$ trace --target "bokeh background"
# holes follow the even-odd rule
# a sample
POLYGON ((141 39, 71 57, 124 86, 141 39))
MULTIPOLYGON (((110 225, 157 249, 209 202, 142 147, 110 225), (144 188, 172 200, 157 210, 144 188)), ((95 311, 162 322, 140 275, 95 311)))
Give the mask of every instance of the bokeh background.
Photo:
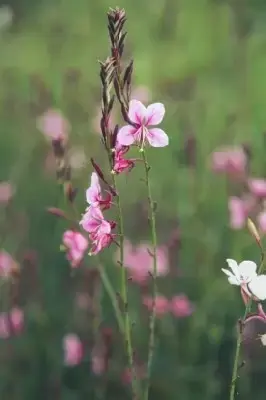
MULTIPOLYGON (((86 258, 82 267, 73 271, 60 247, 63 232, 68 228, 67 223, 46 212, 47 207, 68 208, 55 177, 55 165, 49 141, 38 128, 37 118, 50 109, 60 110, 71 125, 69 142, 72 156, 73 180, 78 189, 77 204, 80 216, 85 206, 85 193, 92 169, 89 160, 92 155, 104 169, 107 165, 99 134, 98 117, 101 97, 98 60, 104 60, 109 53, 106 14, 109 7, 120 6, 126 8, 128 37, 125 54, 127 60, 133 57, 135 67, 133 85, 136 96, 145 102, 162 101, 166 106, 166 116, 162 126, 171 138, 169 148, 149 150, 153 193, 157 203, 158 236, 160 245, 166 246, 169 252, 169 274, 159 279, 159 292, 168 299, 183 293, 192 308, 192 315, 178 316, 166 313, 158 317, 157 339, 150 399, 208 400, 228 398, 237 321, 243 313, 243 306, 238 290, 228 284, 220 268, 226 266, 225 258, 251 259, 259 263, 260 253, 255 242, 243 224, 235 224, 228 210, 229 197, 246 194, 246 177, 265 177, 266 81, 266 6, 264 0, 121 0, 119 4, 104 0, 9 0, 1 3, 0 20, 0 181, 11 183, 14 193, 11 202, 1 202, 1 249, 11 254, 22 268, 11 295, 1 288, 1 312, 16 306, 23 310, 25 320, 20 333, 0 338, 0 399, 24 400, 130 399, 130 392, 126 377, 126 360, 110 302, 97 276, 97 268, 100 263, 105 269, 114 287, 118 291, 118 268, 114 259, 115 245, 99 257, 86 258), (233 176, 229 168, 219 175, 214 169, 211 154, 222 146, 236 146, 241 150, 242 145, 248 161, 244 177, 233 176), (69 333, 78 335, 85 349, 84 358, 75 366, 64 365, 63 338, 69 333), (108 371, 97 372, 92 362, 94 356, 101 358, 107 337, 111 333, 111 340, 108 371)), ((118 177, 124 211, 126 237, 136 246, 149 240, 145 186, 140 180, 143 175, 142 165, 138 164, 130 174, 118 177)), ((247 353, 238 386, 239 398, 248 399, 251 395, 258 400, 265 398, 266 357, 259 340, 254 340, 247 353)), ((148 322, 143 296, 150 288, 130 281, 130 312, 134 321, 133 336, 136 359, 141 369, 146 362, 148 322)))

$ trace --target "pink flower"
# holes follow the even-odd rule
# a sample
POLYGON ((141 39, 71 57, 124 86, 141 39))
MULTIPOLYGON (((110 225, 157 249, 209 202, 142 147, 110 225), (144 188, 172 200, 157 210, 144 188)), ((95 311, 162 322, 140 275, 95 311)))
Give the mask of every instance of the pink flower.
POLYGON ((113 171, 118 174, 127 171, 129 172, 135 165, 135 161, 137 161, 137 159, 125 159, 124 156, 128 151, 129 150, 129 146, 121 146, 117 145, 115 150, 114 157, 114 162, 113 171))
POLYGON ((76 231, 69 230, 63 233, 63 243, 64 245, 67 249, 67 257, 73 268, 74 268, 78 267, 83 258, 86 251, 88 247, 88 241, 81 233, 76 231))
POLYGON ((262 233, 266 233, 266 211, 262 211, 262 212, 258 214, 257 219, 259 228, 262 233))
POLYGON ((98 176, 94 171, 91 176, 91 184, 89 188, 87 189, 86 194, 86 198, 88 203, 93 207, 98 207, 102 206, 104 210, 110 208, 112 199, 111 193, 107 192, 107 196, 104 200, 101 194, 101 188, 98 176))
POLYGON ((79 338, 76 334, 68 334, 64 337, 63 341, 64 357, 64 361, 65 365, 69 366, 73 366, 77 365, 81 362, 83 355, 83 346, 79 338))
POLYGON ((37 122, 38 129, 47 137, 53 140, 65 140, 67 139, 70 128, 70 126, 68 122, 63 116, 60 111, 50 109, 46 112, 40 117, 39 118, 37 122))
POLYGON ((0 338, 6 338, 10 337, 10 335, 14 334, 18 334, 22 332, 24 325, 24 315, 23 311, 19 308, 17 307, 13 307, 10 312, 8 317, 8 313, 4 312, 0 313, 0 338))
POLYGON ((226 147, 212 153, 212 167, 215 172, 224 172, 230 174, 240 174, 245 173, 247 162, 247 156, 242 148, 235 147, 235 148, 226 147))
POLYGON ((174 296, 171 301, 170 307, 172 314, 176 317, 185 317, 189 316, 193 313, 194 309, 194 307, 189 300, 186 295, 182 294, 176 296, 174 296))
POLYGON ((251 192, 254 195, 261 198, 266 197, 266 180, 257 178, 258 179, 249 179, 248 181, 248 185, 251 192))
POLYGON ((5 204, 9 202, 14 194, 14 187, 10 184, 12 183, 6 182, 0 182, 0 204, 5 204))
POLYGON ((84 230, 90 233, 89 237, 92 243, 92 247, 90 253, 92 255, 99 253, 103 249, 111 244, 114 239, 114 235, 111 233, 112 229, 116 226, 115 222, 111 221, 111 222, 105 220, 103 215, 100 209, 96 207, 89 207, 83 217, 80 223, 84 230))
POLYGON ((121 128, 118 133, 117 140, 120 145, 129 146, 136 142, 143 148, 146 141, 147 140, 152 147, 164 147, 168 145, 169 141, 168 137, 164 131, 158 128, 149 128, 149 126, 158 125, 163 119, 165 113, 165 109, 163 104, 159 103, 155 103, 150 105, 146 108, 140 101, 136 100, 131 100, 129 106, 129 110, 128 115, 131 125, 127 125, 121 128))
POLYGON ((230 224, 231 228, 236 230, 239 229, 243 228, 245 226, 247 217, 248 217, 249 211, 247 204, 244 200, 238 197, 233 196, 229 198, 228 203, 229 212, 230 220, 230 224))
MULTIPOLYGON (((168 299, 161 295, 157 295, 155 299, 155 311, 157 316, 160 317, 167 313, 169 310, 169 303, 168 299)), ((152 311, 153 305, 153 298, 150 296, 145 296, 143 299, 143 303, 147 308, 150 311, 152 311)))
MULTIPOLYGON (((153 273, 153 260, 151 255, 148 251, 152 252, 151 245, 143 243, 136 247, 133 247, 129 241, 125 240, 124 247, 125 256, 124 263, 125 268, 129 269, 131 279, 135 282, 141 284, 145 283, 150 276, 150 273, 153 273)), ((168 261, 168 256, 166 248, 163 246, 157 247, 157 275, 162 276, 167 274, 169 270, 168 261)))
POLYGON ((0 250, 0 277, 4 278, 8 278, 12 276, 14 272, 18 271, 19 268, 18 265, 11 256, 10 254, 3 250, 0 250))

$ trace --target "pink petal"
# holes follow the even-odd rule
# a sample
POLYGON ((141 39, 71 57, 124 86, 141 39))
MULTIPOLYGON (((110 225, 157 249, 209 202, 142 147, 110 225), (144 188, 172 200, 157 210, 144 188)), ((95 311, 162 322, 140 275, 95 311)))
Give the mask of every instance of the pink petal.
POLYGON ((128 116, 131 122, 141 125, 144 121, 146 117, 146 112, 147 112, 146 108, 140 101, 136 100, 131 100, 129 104, 129 107, 128 116))
POLYGON ((162 122, 163 118, 165 114, 165 108, 163 104, 161 103, 156 103, 152 104, 147 107, 146 116, 146 125, 156 125, 162 122))
POLYGON ((147 136, 146 136, 148 141, 152 147, 164 147, 168 145, 169 143, 169 139, 165 132, 161 129, 157 128, 155 128, 147 130, 147 136))
POLYGON ((117 138, 118 143, 121 145, 129 146, 129 145, 133 144, 135 140, 136 128, 130 125, 126 125, 119 130, 117 138))
POLYGON ((94 172, 93 172, 91 176, 91 184, 89 188, 87 189, 86 194, 86 199, 89 204, 97 203, 98 201, 97 199, 99 195, 100 197, 101 191, 101 187, 100 187, 98 175, 94 172))

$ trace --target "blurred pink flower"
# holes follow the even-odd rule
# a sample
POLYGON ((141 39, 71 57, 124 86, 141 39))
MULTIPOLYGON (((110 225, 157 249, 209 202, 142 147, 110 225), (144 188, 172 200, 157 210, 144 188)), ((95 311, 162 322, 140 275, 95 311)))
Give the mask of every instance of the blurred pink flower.
MULTIPOLYGON (((161 295, 157 295, 155 299, 155 311, 157 316, 160 317, 167 313, 168 313, 170 305, 168 299, 165 297, 161 295)), ((143 300, 143 304, 146 306, 149 311, 152 311, 153 305, 153 298, 150 296, 144 296, 143 300)))
POLYGON ((64 232, 63 237, 63 245, 66 247, 67 251, 67 257, 73 268, 74 268, 78 267, 83 258, 88 247, 88 241, 81 233, 76 231, 69 230, 64 232))
POLYGON ((114 239, 114 234, 111 233, 112 229, 115 228, 116 224, 115 222, 105 220, 101 210, 99 208, 90 206, 87 209, 80 222, 84 230, 90 234, 89 237, 92 243, 92 247, 90 253, 92 255, 98 254, 101 250, 110 245, 114 239))
POLYGON ((257 219, 258 224, 259 228, 262 233, 266 233, 266 211, 262 211, 262 212, 258 214, 257 219))
POLYGON ((153 147, 164 147, 168 145, 169 139, 165 132, 162 129, 149 127, 160 124, 164 117, 165 111, 165 106, 161 103, 155 103, 150 105, 146 108, 140 101, 136 100, 131 100, 129 106, 128 117, 131 122, 131 125, 127 125, 121 128, 118 133, 117 140, 120 145, 129 146, 136 142, 143 148, 146 141, 153 147))
POLYGON ((11 183, 7 182, 0 182, 0 203, 4 204, 8 203, 13 196, 15 191, 14 188, 11 183))
POLYGON ((249 179, 248 182, 249 189, 252 194, 257 197, 266 197, 266 180, 264 179, 257 178, 255 179, 249 179))
POLYGON ((131 95, 132 98, 137 100, 143 103, 148 103, 151 99, 151 93, 150 89, 146 86, 142 85, 140 85, 133 88, 131 95))
MULTIPOLYGON (((150 273, 153 273, 153 260, 151 254, 148 253, 153 251, 150 244, 143 243, 136 247, 133 247, 131 243, 127 240, 125 240, 124 245, 124 265, 129 271, 131 279, 135 282, 140 284, 145 283, 148 278, 150 277, 150 273)), ((157 249, 157 275, 160 276, 166 275, 169 271, 168 258, 167 249, 163 246, 159 246, 157 249)))
POLYGON ((14 272, 18 271, 19 267, 15 260, 12 258, 10 254, 3 250, 0 250, 0 277, 3 278, 8 278, 12 276, 14 272))
POLYGON ((102 207, 103 210, 108 209, 110 208, 112 199, 112 196, 108 191, 105 200, 102 196, 101 192, 101 188, 98 176, 94 171, 91 176, 91 184, 89 188, 87 189, 86 194, 86 199, 88 203, 89 204, 93 207, 102 207))
POLYGON ((79 338, 76 334, 68 334, 64 337, 63 341, 64 357, 64 361, 65 365, 69 366, 73 366, 78 365, 81 361, 83 357, 83 346, 79 338))
POLYGON ((234 175, 235 174, 241 174, 245 173, 246 168, 247 164, 247 157, 244 151, 241 147, 224 147, 219 150, 212 153, 212 169, 216 172, 223 172, 234 175))
POLYGON ((236 230, 241 229, 245 226, 248 215, 250 210, 246 201, 238 197, 234 196, 233 196, 229 198, 228 203, 228 204, 230 223, 231 228, 236 230))
POLYGON ((66 140, 68 137, 70 126, 69 122, 65 119, 59 110, 48 109, 42 116, 38 118, 37 122, 37 126, 40 131, 48 138, 52 140, 66 140))
POLYGON ((4 312, 0 313, 0 338, 6 338, 10 337, 11 334, 19 334, 22 332, 24 325, 24 313, 20 308, 16 307, 13 307, 9 313, 9 317, 7 312, 4 312), (10 326, 10 322, 11 324, 13 326, 10 326))
POLYGON ((181 295, 174 296, 171 301, 170 305, 170 309, 172 313, 175 317, 185 317, 190 316, 193 312, 194 311, 194 307, 186 295, 183 294, 179 294, 181 295))

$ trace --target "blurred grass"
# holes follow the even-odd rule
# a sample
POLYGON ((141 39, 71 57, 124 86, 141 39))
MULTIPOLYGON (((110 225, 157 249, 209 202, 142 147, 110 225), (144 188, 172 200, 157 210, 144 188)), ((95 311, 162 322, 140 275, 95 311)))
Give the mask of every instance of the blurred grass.
MULTIPOLYGON (((164 127, 170 138, 170 146, 162 151, 150 150, 149 157, 152 165, 153 191, 158 204, 159 236, 162 244, 169 239, 169 228, 178 222, 182 236, 182 245, 177 266, 184 274, 173 282, 159 282, 165 294, 185 292, 196 305, 195 315, 184 321, 163 320, 159 328, 162 332, 155 359, 152 399, 226 399, 227 394, 234 337, 234 326, 242 308, 236 292, 230 289, 219 272, 227 257, 242 259, 259 259, 259 253, 246 232, 231 232, 228 226, 226 181, 210 172, 209 154, 219 145, 250 143, 253 154, 251 168, 254 175, 265 176, 265 145, 263 133, 266 125, 266 50, 265 4, 258 1, 162 0, 121 1, 119 6, 126 8, 128 19, 127 57, 135 57, 135 85, 143 84, 151 89, 153 100, 165 103, 167 112, 164 127), (197 166, 193 172, 184 162, 185 138, 193 133, 197 141, 197 166)), ((42 287, 42 309, 45 315, 43 325, 35 321, 35 305, 25 301, 34 327, 25 335, 23 360, 28 357, 26 364, 14 374, 14 368, 8 371, 9 381, 19 387, 18 391, 2 391, 2 399, 50 399, 49 382, 62 374, 59 351, 62 334, 72 328, 72 296, 68 265, 59 249, 62 233, 66 226, 45 213, 45 207, 63 204, 60 192, 52 176, 44 172, 44 161, 49 147, 36 128, 36 117, 50 107, 60 108, 72 124, 71 143, 84 146, 87 158, 96 155, 98 160, 103 159, 99 138, 92 127, 100 97, 97 60, 105 58, 108 53, 107 31, 105 14, 111 4, 105 0, 98 2, 60 0, 25 4, 24 12, 13 28, 0 34, 0 179, 13 181, 17 189, 13 210, 27 215, 27 233, 11 230, 5 239, 3 248, 19 254, 25 248, 34 248, 38 255, 38 272, 42 287)), ((121 177, 120 184, 126 217, 127 235, 135 242, 147 238, 147 229, 138 223, 138 204, 145 199, 145 188, 139 183, 140 167, 127 178, 121 177)), ((84 381, 92 381, 87 368, 71 372, 59 398, 66 400, 91 398, 84 381), (72 392, 69 387, 72 379, 77 390, 72 392)), ((248 368, 241 371, 241 399, 249 398, 259 374, 249 381, 246 376, 252 376, 248 368)), ((81 186, 79 197, 80 210, 84 208, 83 190, 86 186, 91 169, 88 163, 75 182, 81 186)), ((107 399, 128 398, 115 379, 110 379, 107 399)), ((142 326, 136 323, 135 340, 140 349, 146 349, 142 326)), ((114 284, 117 272, 108 254, 103 257, 114 284)), ((104 297, 104 320, 113 323, 108 299, 104 297)), ((136 293, 132 293, 132 312, 137 320, 139 312, 136 293)), ((257 385, 255 399, 264 399, 265 389, 257 385)))

